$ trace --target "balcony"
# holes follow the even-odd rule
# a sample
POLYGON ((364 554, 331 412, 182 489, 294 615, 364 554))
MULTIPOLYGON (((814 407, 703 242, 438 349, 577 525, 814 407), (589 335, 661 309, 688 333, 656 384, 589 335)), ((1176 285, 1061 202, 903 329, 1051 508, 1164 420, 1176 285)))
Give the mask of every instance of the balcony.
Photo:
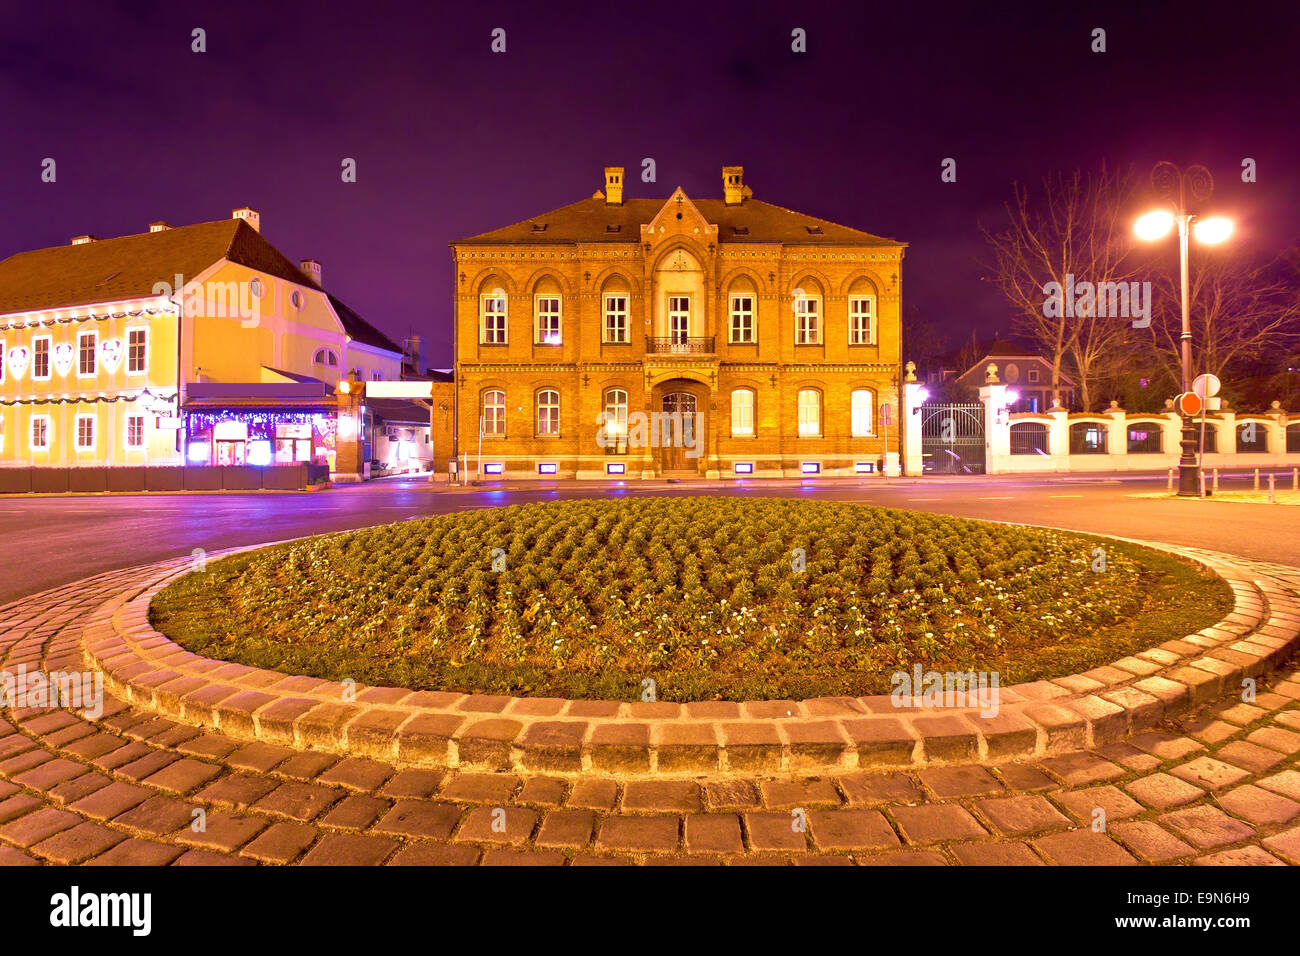
POLYGON ((651 354, 709 354, 714 352, 714 336, 671 336, 667 337, 646 337, 646 353, 651 354))

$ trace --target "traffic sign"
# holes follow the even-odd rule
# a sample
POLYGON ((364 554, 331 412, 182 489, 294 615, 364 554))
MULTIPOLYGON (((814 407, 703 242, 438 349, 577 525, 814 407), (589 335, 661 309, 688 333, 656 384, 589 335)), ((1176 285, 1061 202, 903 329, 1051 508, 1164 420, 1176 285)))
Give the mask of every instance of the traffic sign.
POLYGON ((1183 392, 1175 399, 1175 407, 1182 414, 1188 416, 1194 416, 1200 414, 1203 407, 1203 403, 1201 397, 1194 392, 1183 392))
POLYGON ((881 407, 881 419, 883 424, 887 426, 892 424, 892 405, 888 403, 884 403, 881 407))
POLYGON ((1192 389, 1195 394, 1203 399, 1209 397, 1218 395, 1221 387, 1220 379, 1216 376, 1210 373, 1205 373, 1196 377, 1193 383, 1192 389))

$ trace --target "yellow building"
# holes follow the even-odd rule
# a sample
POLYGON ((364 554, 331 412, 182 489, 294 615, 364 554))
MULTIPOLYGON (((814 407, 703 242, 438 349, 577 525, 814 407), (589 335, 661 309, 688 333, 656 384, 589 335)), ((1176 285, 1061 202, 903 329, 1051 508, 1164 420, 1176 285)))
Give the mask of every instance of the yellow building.
POLYGON ((623 168, 606 168, 604 192, 513 225, 454 242, 457 451, 486 477, 831 476, 898 471, 901 262, 906 244, 755 200, 740 167, 723 167, 723 197, 693 200, 679 187, 666 199, 624 198, 623 168))
POLYGON ((269 463, 307 460, 329 465, 331 422, 310 428, 313 415, 332 416, 334 387, 349 374, 366 381, 400 377, 402 349, 321 287, 321 264, 309 259, 296 265, 261 236, 259 213, 243 207, 231 219, 174 228, 159 221, 145 233, 104 240, 81 235, 69 245, 16 254, 0 262, 0 466, 102 466, 269 463))

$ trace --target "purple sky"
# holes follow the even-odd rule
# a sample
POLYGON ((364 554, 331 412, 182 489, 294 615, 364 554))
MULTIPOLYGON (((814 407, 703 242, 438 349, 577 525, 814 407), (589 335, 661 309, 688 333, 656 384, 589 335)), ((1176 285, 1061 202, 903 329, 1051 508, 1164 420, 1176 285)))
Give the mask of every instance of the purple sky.
POLYGON ((50 0, 0 9, 0 208, 0 255, 57 244, 84 232, 107 237, 143 231, 156 218, 178 225, 221 218, 245 203, 261 211, 263 233, 290 257, 322 259, 326 286, 396 339, 413 330, 426 336, 426 364, 450 364, 450 242, 586 197, 602 186, 603 165, 628 167, 628 196, 666 196, 680 183, 691 196, 720 196, 723 164, 741 164, 757 198, 911 243, 904 266, 904 303, 954 340, 1010 330, 1001 294, 981 281, 979 222, 995 223, 1013 180, 1036 182, 1047 172, 1109 164, 1147 170, 1158 160, 1206 164, 1216 176, 1215 208, 1237 219, 1242 249, 1276 250, 1300 238, 1299 13, 1294 4, 1179 4, 1158 12, 1117 5, 1027 5, 1019 13, 987 4, 646 3, 593 5, 581 14, 562 4, 459 4, 446 13, 429 3, 66 3, 50 0), (940 160, 957 158, 958 183, 940 183, 940 160), (1257 159, 1259 182, 1240 183, 1242 157, 1257 159), (1089 52, 1092 28, 1106 28, 1108 53, 1089 52), (357 159, 358 183, 340 182, 342 158, 357 159), (44 157, 57 159, 58 183, 39 182, 44 157), (507 29, 507 54, 489 52, 494 27, 507 29), (642 158, 656 159, 658 182, 640 183, 642 158), (793 28, 807 30, 808 53, 790 52, 793 28), (194 27, 206 29, 208 53, 189 51, 194 27))

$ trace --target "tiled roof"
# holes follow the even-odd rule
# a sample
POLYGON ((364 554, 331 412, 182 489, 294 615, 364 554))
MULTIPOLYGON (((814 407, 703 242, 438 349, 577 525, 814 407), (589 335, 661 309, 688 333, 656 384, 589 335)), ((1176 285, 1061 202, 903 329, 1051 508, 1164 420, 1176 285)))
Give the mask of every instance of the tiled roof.
POLYGON ((334 295, 326 293, 346 332, 354 341, 374 347, 402 354, 402 348, 352 310, 334 295))
MULTIPOLYGON (((470 244, 508 243, 545 244, 572 242, 640 242, 640 226, 651 222, 669 200, 641 198, 629 199, 619 206, 608 206, 603 199, 592 198, 583 200, 508 226, 458 241, 470 244)), ((722 199, 691 200, 708 222, 719 226, 719 242, 776 242, 805 245, 867 245, 900 246, 904 244, 748 197, 742 204, 728 206, 722 199)))
POLYGON ((174 283, 177 273, 187 282, 223 258, 273 276, 308 286, 314 285, 295 265, 243 220, 229 219, 73 245, 67 245, 19 253, 0 261, 0 313, 57 308, 152 296, 155 283, 174 283))
MULTIPOLYGON (((0 314, 77 306, 153 296, 155 283, 173 284, 178 273, 187 282, 218 261, 226 259, 262 273, 307 287, 320 288, 246 221, 234 218, 121 237, 18 253, 0 261, 0 314)), ((355 341, 401 354, 402 348, 332 295, 328 296, 346 331, 355 341)))

